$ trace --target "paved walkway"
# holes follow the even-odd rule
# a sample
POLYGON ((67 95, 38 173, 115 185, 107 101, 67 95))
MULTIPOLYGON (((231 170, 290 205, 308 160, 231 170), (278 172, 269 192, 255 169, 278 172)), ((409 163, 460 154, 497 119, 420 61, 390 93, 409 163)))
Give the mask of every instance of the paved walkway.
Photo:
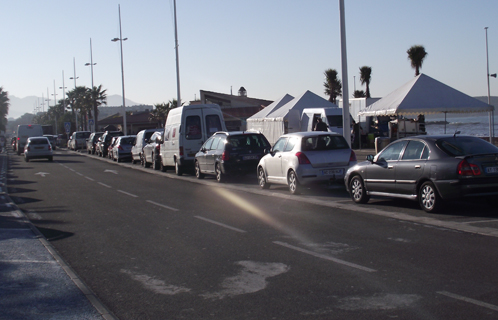
POLYGON ((5 151, 0 154, 0 319, 17 320, 37 319, 35 320, 52 319, 116 319, 99 301, 91 291, 86 287, 72 270, 61 258, 51 245, 9 198, 7 187, 7 180, 11 174, 8 169, 8 156, 5 151))

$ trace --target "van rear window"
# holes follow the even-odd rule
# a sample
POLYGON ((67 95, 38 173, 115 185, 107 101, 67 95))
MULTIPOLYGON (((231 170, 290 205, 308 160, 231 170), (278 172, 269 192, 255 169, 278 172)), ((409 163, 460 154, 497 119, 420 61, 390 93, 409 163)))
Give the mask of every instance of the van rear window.
POLYGON ((186 121, 186 139, 191 140, 197 140, 202 138, 201 124, 200 117, 196 115, 194 116, 187 116, 186 121))
POLYGON ((206 118, 206 132, 207 136, 211 136, 212 135, 216 132, 218 131, 222 131, 221 123, 220 119, 218 115, 207 115, 206 118))

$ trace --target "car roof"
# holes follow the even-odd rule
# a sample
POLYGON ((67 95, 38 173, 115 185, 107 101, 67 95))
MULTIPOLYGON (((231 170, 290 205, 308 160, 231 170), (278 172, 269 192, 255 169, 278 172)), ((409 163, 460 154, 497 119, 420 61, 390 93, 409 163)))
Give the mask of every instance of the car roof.
POLYGON ((259 131, 251 130, 248 130, 244 131, 220 131, 213 133, 216 134, 225 134, 229 136, 231 135, 235 135, 252 134, 263 134, 259 131))
POLYGON ((308 131, 306 132, 298 132, 290 133, 282 135, 282 137, 301 137, 299 138, 305 137, 316 136, 327 135, 338 136, 342 136, 341 134, 333 132, 317 131, 308 131))

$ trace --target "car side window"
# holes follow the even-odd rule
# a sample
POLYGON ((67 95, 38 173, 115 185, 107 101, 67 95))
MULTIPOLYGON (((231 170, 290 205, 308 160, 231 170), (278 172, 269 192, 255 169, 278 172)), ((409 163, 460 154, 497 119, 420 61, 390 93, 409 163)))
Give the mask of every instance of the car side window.
POLYGON ((275 144, 273 147, 273 152, 281 152, 283 151, 285 146, 288 139, 289 138, 280 138, 275 144))
POLYGON ((290 138, 283 151, 286 152, 291 151, 294 147, 296 144, 298 140, 298 138, 290 138))
POLYGON ((204 144, 203 147, 205 150, 210 150, 212 144, 214 139, 214 137, 209 138, 204 144))
POLYGON ((392 144, 385 148, 380 154, 378 158, 380 160, 390 161, 391 160, 398 160, 401 152, 406 144, 408 142, 406 141, 400 141, 392 144))
POLYGON ((421 159, 422 153, 424 149, 425 145, 423 142, 419 141, 410 141, 407 146, 403 154, 402 159, 403 160, 416 160, 421 159))
POLYGON ((212 144, 210 148, 210 150, 216 150, 218 147, 219 141, 220 143, 221 137, 219 136, 217 136, 213 138, 213 140, 212 144))

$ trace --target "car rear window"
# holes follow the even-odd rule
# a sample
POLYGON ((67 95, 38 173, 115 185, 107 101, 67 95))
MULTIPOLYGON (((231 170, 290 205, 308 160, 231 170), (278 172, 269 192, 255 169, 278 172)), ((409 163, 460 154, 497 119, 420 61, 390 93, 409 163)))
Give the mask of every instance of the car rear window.
POLYGON ((328 150, 345 149, 349 149, 349 146, 345 139, 341 136, 327 135, 319 135, 321 136, 304 137, 302 140, 301 150, 306 151, 317 151, 328 150))
POLYGON ((91 133, 89 132, 78 132, 80 133, 76 133, 76 138, 79 139, 85 139, 89 138, 89 137, 91 133))
POLYGON ((128 138, 123 138, 120 140, 120 144, 129 145, 133 145, 135 141, 135 138, 133 137, 126 137, 128 138))
POLYGON ((31 145, 45 145, 49 143, 47 139, 31 139, 30 142, 31 145))
POLYGON ((234 148, 240 148, 244 147, 251 148, 269 148, 270 144, 263 135, 257 134, 246 134, 242 135, 236 135, 228 137, 227 142, 234 148))
POLYGON ((498 153, 498 148, 495 146, 477 137, 460 137, 451 137, 440 139, 436 141, 436 145, 442 150, 448 154, 452 156, 461 156, 477 154, 498 153))

